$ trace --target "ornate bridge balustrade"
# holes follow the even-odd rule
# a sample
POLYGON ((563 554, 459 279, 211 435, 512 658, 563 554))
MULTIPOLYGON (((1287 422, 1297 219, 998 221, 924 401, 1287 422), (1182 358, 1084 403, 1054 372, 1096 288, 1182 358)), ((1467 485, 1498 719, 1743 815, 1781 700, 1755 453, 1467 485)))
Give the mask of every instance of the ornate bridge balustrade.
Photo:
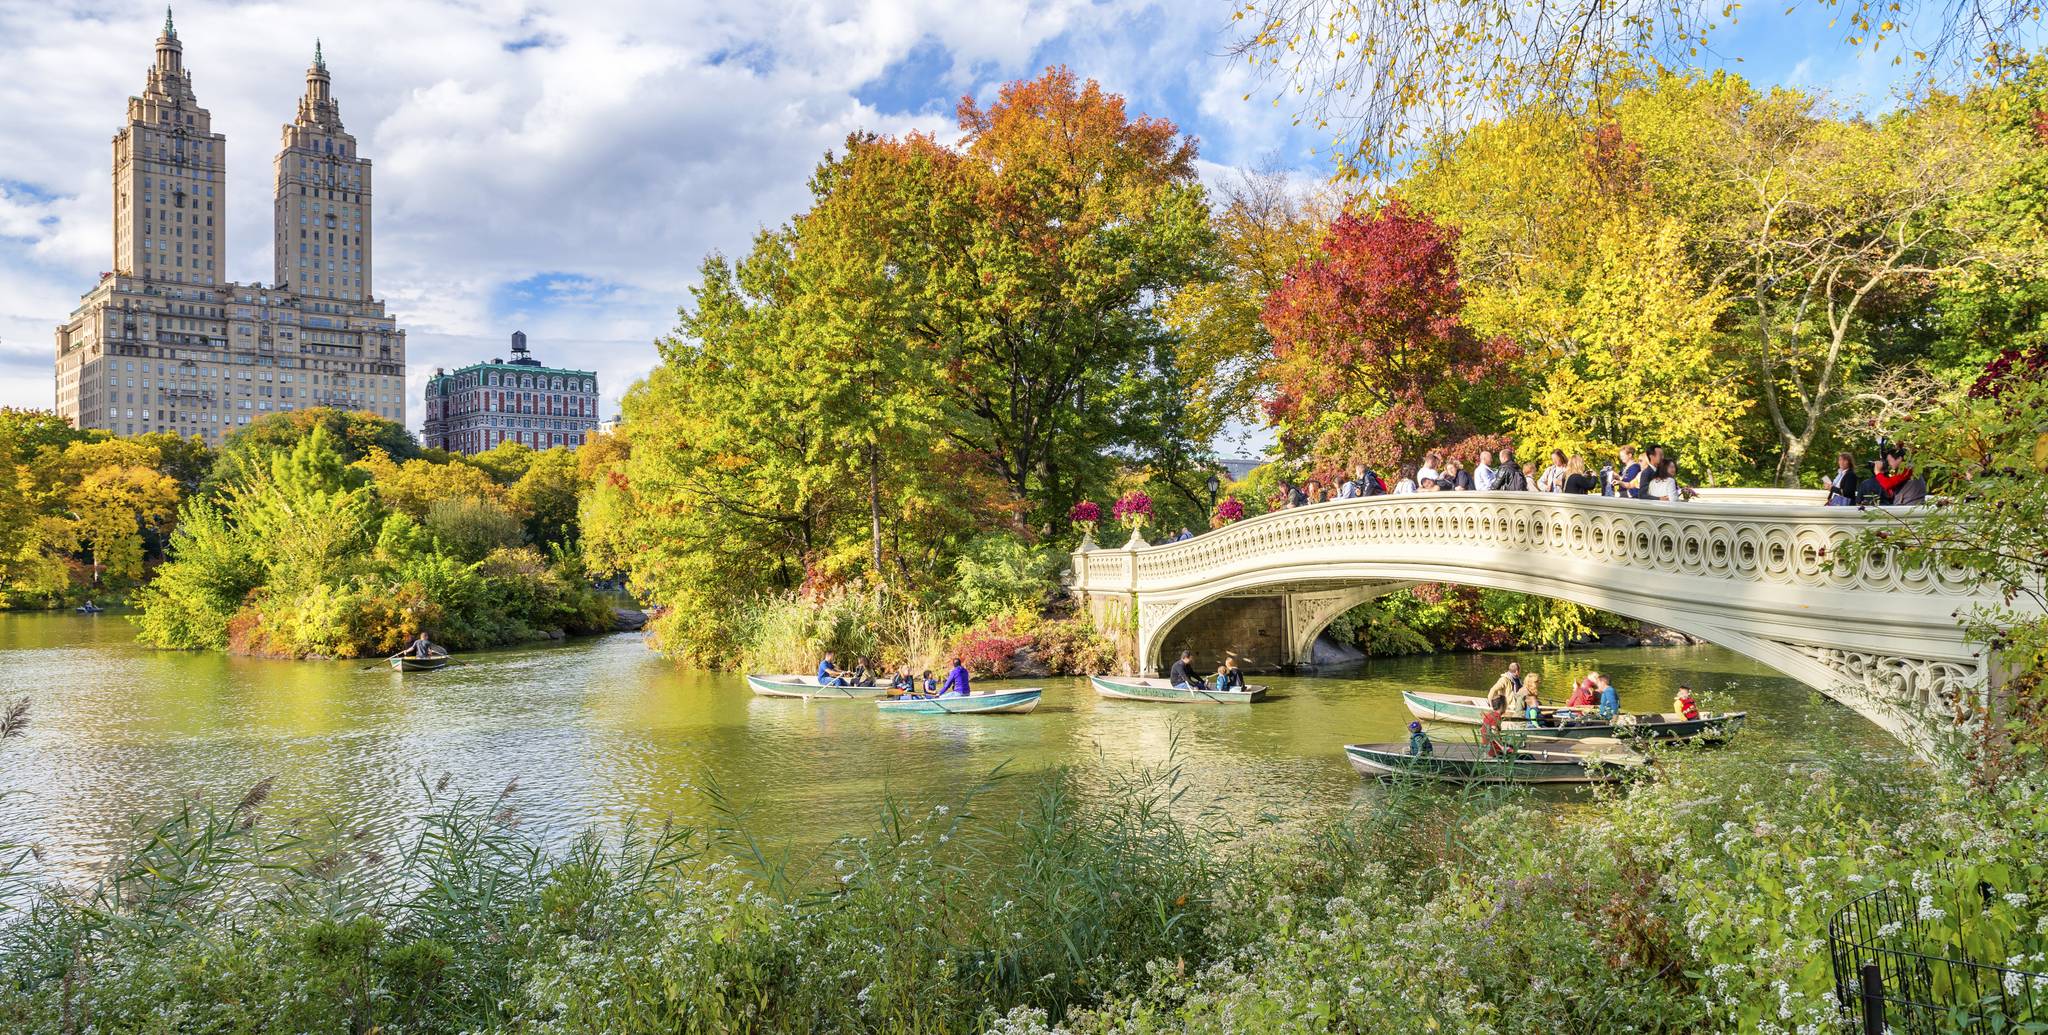
MULTIPOLYGON (((1156 672, 1164 647, 1179 647, 1175 629, 1200 608, 1226 598, 1279 599, 1281 663, 1303 659, 1330 620, 1370 598, 1422 581, 1516 591, 1567 600, 1693 634, 1767 664, 1844 703, 1923 751, 1942 728, 1976 721, 1985 659, 1965 639, 1956 614, 1988 601, 1962 570, 1904 566, 1878 555, 1855 571, 1837 570, 1831 556, 1871 520, 1857 509, 1820 507, 1818 494, 1799 490, 1703 490, 1699 499, 1684 504, 1535 493, 1430 493, 1334 502, 1264 515, 1178 543, 1105 550, 1089 544, 1073 555, 1073 584, 1103 626, 1133 631, 1139 668, 1156 672)), ((1885 520, 1913 520, 1894 511, 1885 520)))

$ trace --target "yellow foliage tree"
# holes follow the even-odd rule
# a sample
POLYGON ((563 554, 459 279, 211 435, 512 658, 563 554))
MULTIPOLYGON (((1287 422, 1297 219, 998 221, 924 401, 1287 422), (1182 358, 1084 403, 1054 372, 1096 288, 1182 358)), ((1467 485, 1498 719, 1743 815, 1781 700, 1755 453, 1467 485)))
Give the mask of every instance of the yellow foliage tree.
POLYGON ((1571 348, 1536 386, 1529 408, 1516 416, 1514 431, 1523 456, 1539 456, 1552 448, 1583 455, 1596 467, 1622 445, 1665 444, 1692 477, 1710 477, 1741 459, 1739 423, 1752 404, 1743 392, 1735 364, 1721 355, 1714 325, 1730 302, 1725 289, 1701 286, 1685 255, 1683 227, 1675 220, 1663 220, 1645 234, 1624 221, 1609 226, 1598 238, 1594 268, 1573 312, 1568 337, 1571 348))

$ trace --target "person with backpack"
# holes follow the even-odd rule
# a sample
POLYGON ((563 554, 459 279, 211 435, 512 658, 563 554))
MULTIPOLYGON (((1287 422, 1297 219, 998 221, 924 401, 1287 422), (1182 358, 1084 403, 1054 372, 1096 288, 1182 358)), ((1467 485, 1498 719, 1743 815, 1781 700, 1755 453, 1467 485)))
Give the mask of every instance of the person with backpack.
POLYGON ((1516 460, 1512 447, 1504 447, 1500 453, 1500 460, 1495 481, 1496 488, 1506 491, 1529 491, 1529 482, 1521 467, 1516 460))

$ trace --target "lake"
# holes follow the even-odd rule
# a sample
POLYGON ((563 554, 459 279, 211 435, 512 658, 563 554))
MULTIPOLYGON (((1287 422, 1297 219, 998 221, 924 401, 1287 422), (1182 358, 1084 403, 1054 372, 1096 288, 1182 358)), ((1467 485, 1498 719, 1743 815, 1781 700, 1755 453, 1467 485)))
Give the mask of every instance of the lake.
POLYGON ((1147 704, 1099 699, 1082 679, 1047 679, 1045 700, 1034 714, 939 718, 881 715, 868 703, 756 698, 738 675, 679 670, 629 634, 469 655, 441 673, 403 675, 363 662, 291 662, 143 649, 123 617, 0 612, 0 700, 31 699, 28 734, 0 748, 0 843, 42 845, 48 872, 72 879, 88 873, 128 839, 137 819, 159 816, 187 796, 230 805, 260 779, 277 778, 268 813, 391 828, 417 812, 429 783, 449 773, 452 788, 491 795, 513 778, 523 826, 555 844, 593 825, 667 816, 698 823, 712 816, 705 790, 715 788, 765 841, 804 848, 870 829, 886 794, 925 802, 951 796, 990 776, 1074 766, 1084 780, 1120 767, 1180 760, 1190 789, 1186 808, 1220 808, 1247 824, 1271 813, 1306 822, 1350 808, 1375 791, 1341 757, 1344 742, 1405 740, 1404 688, 1480 694, 1511 658, 1540 673, 1553 695, 1590 668, 1610 673, 1627 709, 1664 709, 1677 683, 1688 682, 1713 705, 1749 710, 1741 747, 1794 760, 1823 738, 1903 759, 1907 752, 1866 720, 1762 666, 1715 646, 1387 658, 1336 674, 1270 678, 1272 699, 1253 706, 1147 704))

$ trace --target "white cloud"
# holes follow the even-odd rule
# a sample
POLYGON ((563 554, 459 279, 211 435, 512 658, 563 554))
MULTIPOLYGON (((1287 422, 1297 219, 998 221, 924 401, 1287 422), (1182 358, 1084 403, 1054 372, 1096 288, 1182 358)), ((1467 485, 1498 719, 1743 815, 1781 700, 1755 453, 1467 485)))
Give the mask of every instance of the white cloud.
MULTIPOLYGON (((747 5, 641 0, 365 0, 345 5, 212 1, 178 5, 177 25, 197 96, 229 141, 228 276, 245 281, 272 279, 269 197, 277 128, 291 117, 316 36, 321 39, 344 121, 375 165, 375 288, 408 332, 413 399, 430 370, 500 355, 511 330, 526 329, 543 359, 598 368, 610 406, 655 361, 651 340, 668 331, 706 252, 744 253, 759 226, 780 224, 806 203, 806 181, 819 156, 854 130, 950 132, 953 99, 1060 61, 1131 97, 1131 107, 1223 136, 1204 145, 1205 160, 1254 162, 1286 141, 1249 115, 1210 100, 1223 9, 1132 0, 994 0, 970 5, 938 0, 781 0, 747 5), (937 57, 881 102, 862 100, 934 47, 937 57)), ((0 405, 50 406, 50 334, 111 261, 110 138, 123 121, 125 98, 141 90, 163 12, 149 5, 107 7, 75 0, 0 0, 0 241, 0 405)))

